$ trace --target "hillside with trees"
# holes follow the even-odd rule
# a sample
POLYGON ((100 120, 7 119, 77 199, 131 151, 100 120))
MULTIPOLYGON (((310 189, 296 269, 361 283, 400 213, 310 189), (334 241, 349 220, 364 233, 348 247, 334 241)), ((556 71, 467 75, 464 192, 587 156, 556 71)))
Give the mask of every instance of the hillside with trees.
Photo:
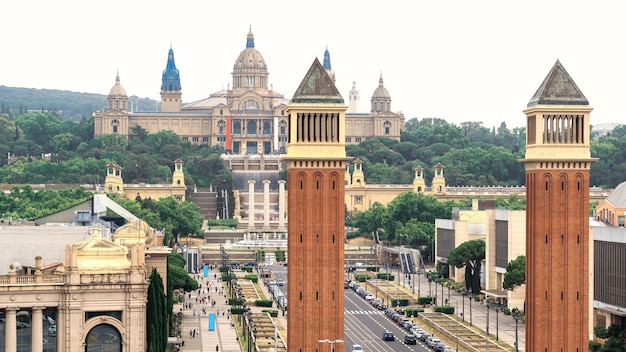
MULTIPOLYGON (((95 111, 106 109, 107 99, 107 95, 101 94, 75 92, 62 90, 7 87, 0 84, 0 114, 7 114, 13 117, 29 112, 48 112, 60 118, 73 121, 79 121, 90 118, 95 111)), ((135 111, 156 111, 159 102, 148 98, 140 98, 136 96, 130 96, 129 100, 135 108, 135 111)))

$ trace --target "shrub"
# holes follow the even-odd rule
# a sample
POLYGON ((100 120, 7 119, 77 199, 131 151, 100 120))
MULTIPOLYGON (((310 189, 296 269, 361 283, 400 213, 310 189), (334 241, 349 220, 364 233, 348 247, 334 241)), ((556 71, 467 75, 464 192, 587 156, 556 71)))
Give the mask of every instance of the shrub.
POLYGON ((503 309, 503 313, 506 315, 510 315, 511 313, 511 311, 508 307, 504 307, 503 309))
POLYGON ((409 317, 417 317, 418 315, 418 313, 420 313, 424 312, 424 309, 422 308, 407 308, 406 311, 406 316, 409 317))
POLYGON ((436 306, 435 308, 434 306, 434 311, 446 314, 454 314, 455 307, 453 306, 436 306))
POLYGON ((393 281, 395 277, 389 273, 377 273, 376 276, 377 279, 380 279, 389 281, 393 281))
POLYGON ((242 270, 247 272, 251 272, 253 271, 253 267, 251 266, 242 266, 241 268, 242 270))
POLYGON ((365 274, 357 274, 356 276, 356 280, 359 282, 363 282, 367 281, 368 278, 369 280, 369 276, 365 274))
POLYGON ((430 304, 432 300, 433 305, 434 304, 436 303, 436 297, 426 296, 424 297, 419 297, 418 300, 418 304, 421 305, 430 304))
POLYGON ((273 305, 273 301, 271 300, 256 300, 255 303, 256 306, 265 307, 272 307, 273 305))
POLYGON ((253 282, 253 283, 257 283, 258 281, 258 275, 256 274, 247 274, 244 278, 253 282))
POLYGON ((243 299, 241 298, 229 298, 228 300, 228 304, 231 305, 242 305, 243 301, 243 299))
POLYGON ((277 317, 278 315, 278 310, 262 310, 263 313, 269 313, 271 317, 277 317))

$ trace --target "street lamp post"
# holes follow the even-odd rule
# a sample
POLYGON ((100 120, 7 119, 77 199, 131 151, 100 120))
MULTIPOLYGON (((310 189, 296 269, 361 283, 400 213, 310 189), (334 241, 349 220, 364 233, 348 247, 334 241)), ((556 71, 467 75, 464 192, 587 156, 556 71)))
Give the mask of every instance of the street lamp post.
POLYGON ((464 298, 465 298, 463 294, 462 301, 462 313, 461 315, 463 323, 465 321, 464 318, 465 320, 464 307, 464 298))
POLYGON ((487 308, 486 325, 486 330, 485 341, 486 345, 485 347, 485 351, 488 352, 488 345, 489 327, 489 311, 490 305, 488 301, 486 303, 487 308))
POLYGON ((324 339, 317 342, 322 343, 326 343, 330 344, 330 352, 334 352, 334 344, 343 343, 344 341, 339 339, 335 340, 324 339))
POLYGON ((472 324, 472 306, 473 294, 471 288, 470 289, 469 301, 470 303, 470 327, 472 324))
POLYGON ((517 352, 519 351, 518 346, 518 321, 519 319, 516 308, 515 310, 514 308, 512 315, 515 320, 515 351, 517 352))
POLYGON ((500 340, 499 339, 499 331, 498 316, 498 312, 499 310, 496 306, 496 341, 500 340))

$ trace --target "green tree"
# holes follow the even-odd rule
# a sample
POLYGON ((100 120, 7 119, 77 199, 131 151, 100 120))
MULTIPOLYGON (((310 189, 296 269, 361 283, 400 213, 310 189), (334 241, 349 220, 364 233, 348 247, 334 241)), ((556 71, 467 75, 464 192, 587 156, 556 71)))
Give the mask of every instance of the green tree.
POLYGON ((526 271, 526 260, 525 256, 521 255, 507 264, 506 270, 502 286, 504 289, 513 290, 517 287, 525 283, 526 281, 525 275, 526 271))
POLYGON ((607 328, 600 326, 596 326, 594 329, 594 334, 599 338, 604 339, 604 344, 599 349, 595 349, 595 351, 604 352, 626 352, 626 328, 613 324, 607 328))
POLYGON ((166 298, 162 278, 154 267, 150 276, 150 284, 148 288, 148 296, 146 310, 146 325, 148 352, 165 352, 167 347, 168 315, 166 309, 166 298))
POLYGON ((182 289, 187 292, 193 291, 198 289, 198 282, 189 276, 187 272, 184 268, 174 264, 168 264, 168 273, 171 285, 172 290, 177 290, 182 289))
POLYGON ((465 267, 466 271, 465 275, 466 283, 466 288, 476 294, 480 292, 480 273, 482 260, 485 259, 485 242, 482 240, 471 240, 463 243, 449 252, 448 257, 448 264, 460 268, 465 267))

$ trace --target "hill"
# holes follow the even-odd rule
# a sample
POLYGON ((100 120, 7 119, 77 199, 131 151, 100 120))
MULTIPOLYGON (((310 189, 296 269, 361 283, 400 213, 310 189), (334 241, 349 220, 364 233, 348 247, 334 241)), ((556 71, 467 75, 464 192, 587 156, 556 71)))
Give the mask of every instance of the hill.
MULTIPOLYGON (((93 112, 106 109, 107 96, 102 94, 86 93, 49 89, 22 88, 10 87, 0 85, 0 113, 8 113, 13 117, 30 111, 35 112, 49 112, 63 119, 78 121, 83 118, 88 118, 92 116, 93 112)), ((129 97, 129 105, 136 111, 154 111, 159 102, 148 98, 138 98, 136 95, 129 97)))

